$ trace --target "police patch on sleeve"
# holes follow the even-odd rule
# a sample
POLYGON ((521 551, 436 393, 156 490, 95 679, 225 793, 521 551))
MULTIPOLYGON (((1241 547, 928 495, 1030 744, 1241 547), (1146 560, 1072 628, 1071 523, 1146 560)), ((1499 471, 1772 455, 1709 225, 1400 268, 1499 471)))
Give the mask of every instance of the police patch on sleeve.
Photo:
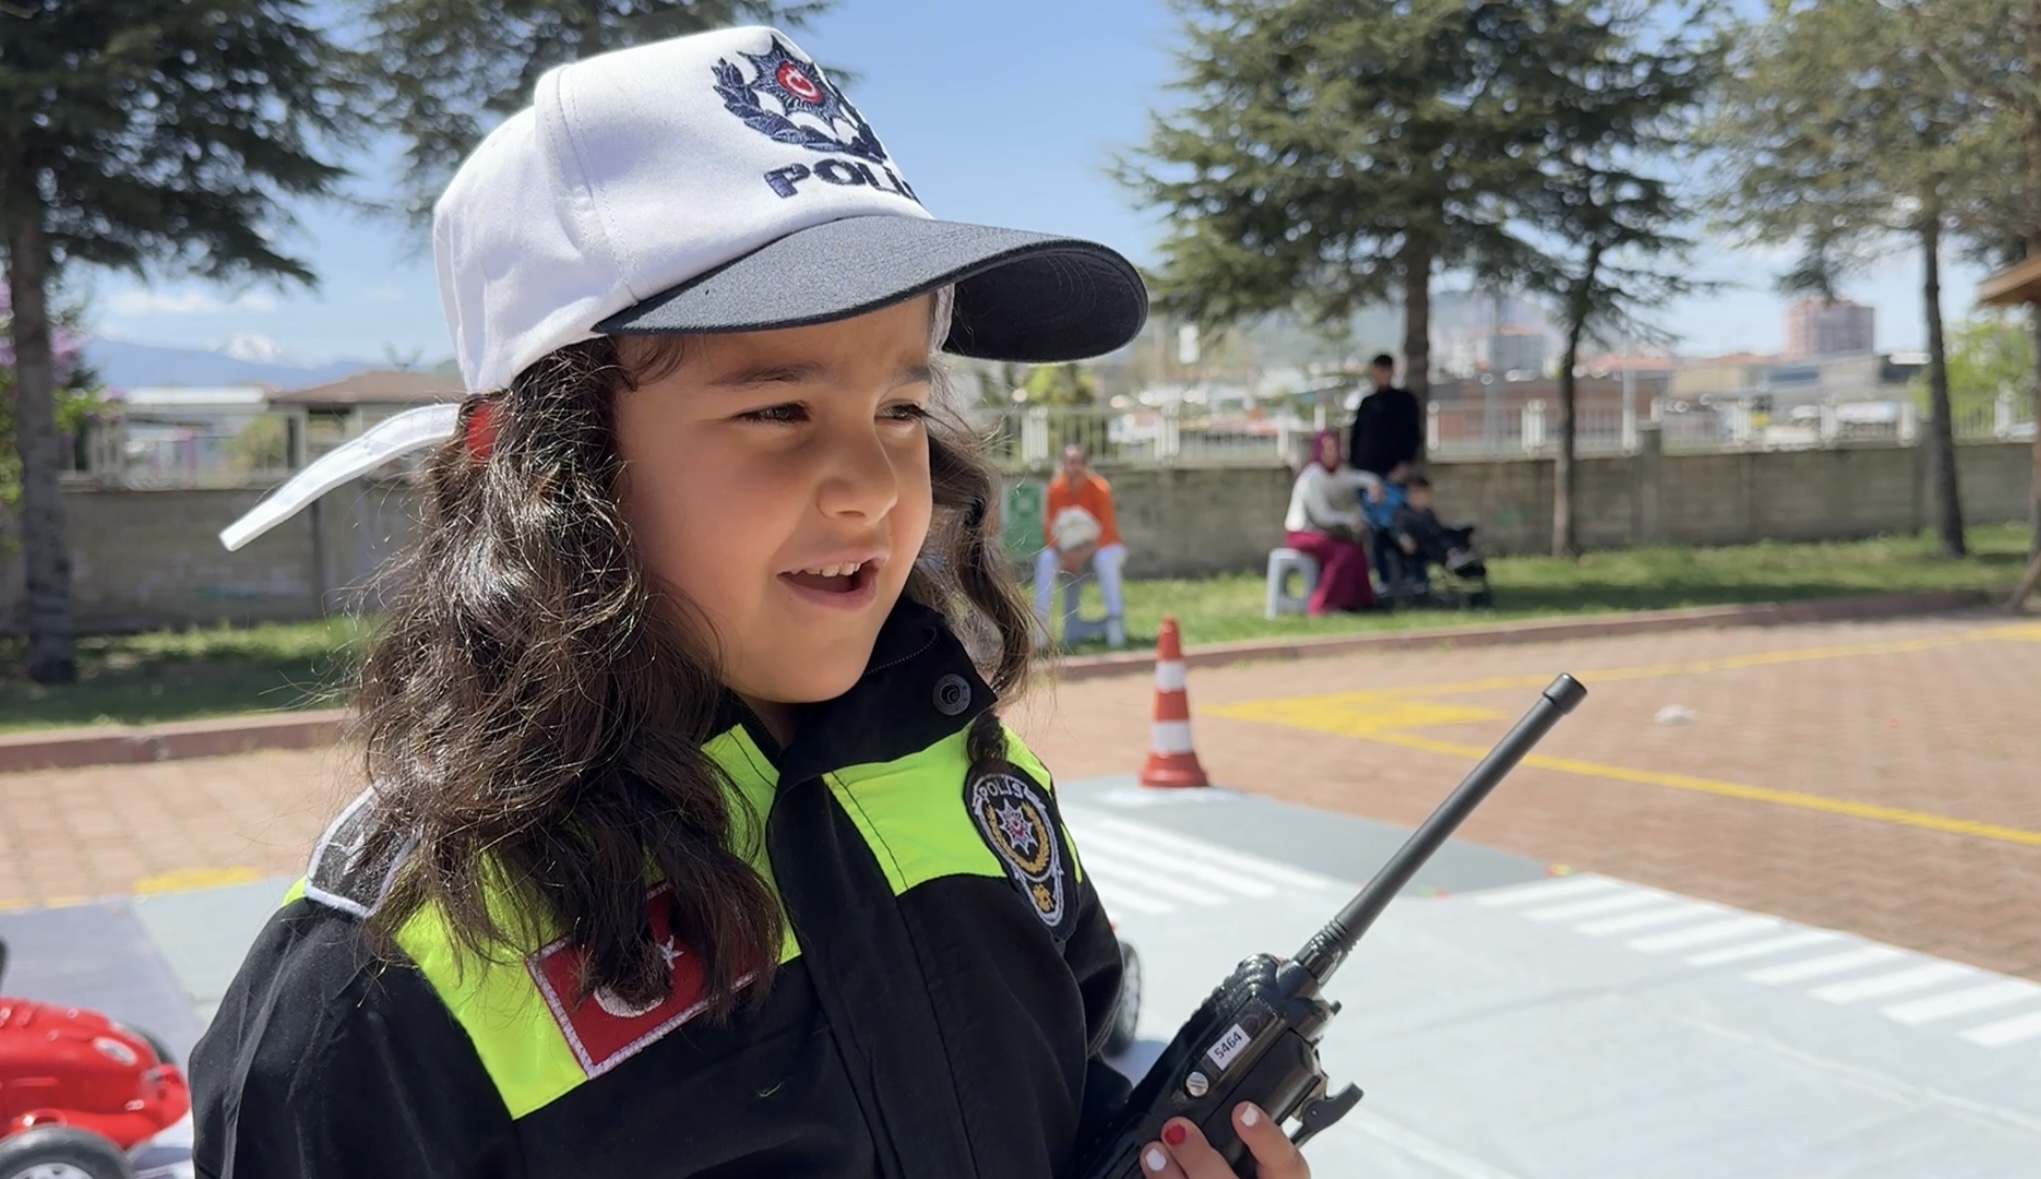
POLYGON ((965 801, 975 825, 1033 910, 1059 942, 1068 937, 1076 921, 1076 894, 1071 861, 1046 791, 1017 769, 1009 767, 977 775, 967 780, 965 801))

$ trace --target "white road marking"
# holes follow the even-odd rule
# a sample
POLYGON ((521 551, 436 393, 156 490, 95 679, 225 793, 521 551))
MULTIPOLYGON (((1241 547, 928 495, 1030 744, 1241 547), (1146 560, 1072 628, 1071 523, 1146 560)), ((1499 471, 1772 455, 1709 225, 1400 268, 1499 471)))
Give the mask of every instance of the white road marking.
POLYGON ((1722 941, 1752 933, 1767 932, 1780 928, 1781 922, 1773 918, 1757 916, 1743 916, 1681 930, 1641 937, 1626 943, 1630 948, 1649 953, 1653 953, 1722 941))
POLYGON ((1843 1004, 1921 989, 1957 979, 1975 977, 1976 971, 1955 963, 1937 962, 1863 979, 1831 984, 1816 988, 1811 993, 1815 998, 1834 1003, 1843 1004))
POLYGON ((1246 875, 1200 863, 1197 859, 1173 854, 1147 846, 1129 837, 1101 831, 1091 831, 1079 846, 1089 856, 1102 856, 1116 862, 1132 862, 1181 874, 1199 882, 1257 898, 1273 897, 1279 891, 1275 886, 1246 875))
POLYGON ((1840 935, 1824 931, 1806 930, 1757 942, 1722 948, 1689 956, 1685 961, 1690 965, 1709 966, 1744 960, 1765 955, 1840 940, 1840 935))
POLYGON ((1575 927, 1582 934, 1595 937, 1719 915, 1724 911, 1719 906, 1698 902, 1656 908, 1642 912, 1585 922, 1575 927))
POLYGON ((1566 921, 1641 908, 1662 902, 1665 898, 1649 892, 1634 892, 1580 901, 1526 911, 1525 916, 1532 920, 1553 922, 1566 921))
POLYGON ((1607 892, 1617 887, 1614 881, 1599 877, 1562 877, 1484 891, 1474 897, 1476 903, 1487 907, 1507 907, 1542 901, 1566 899, 1607 892))
POLYGON ((1980 1046, 1997 1048, 2041 1036, 2041 1012, 2032 1012, 2015 1018, 1966 1030, 1960 1033, 1962 1038, 1980 1046))
POLYGON ((1082 806, 1065 806, 1064 817, 1070 825, 1081 864, 1109 907, 1156 915, 1174 912, 1183 904, 1211 907, 1239 900, 1265 900, 1283 893, 1353 887, 1325 876, 1146 825, 1112 817, 1082 806))
POLYGON ((2021 979, 2004 979, 1976 987, 1898 1004, 1881 1009, 1881 1014, 1903 1024, 1916 1025, 2011 1005, 2041 996, 2041 986, 2021 979))
POLYGON ((1769 985, 1797 981, 1850 971, 1901 957, 1902 951, 1884 946, 1869 946, 1836 954, 1750 971, 1743 976, 1751 981, 1769 985))

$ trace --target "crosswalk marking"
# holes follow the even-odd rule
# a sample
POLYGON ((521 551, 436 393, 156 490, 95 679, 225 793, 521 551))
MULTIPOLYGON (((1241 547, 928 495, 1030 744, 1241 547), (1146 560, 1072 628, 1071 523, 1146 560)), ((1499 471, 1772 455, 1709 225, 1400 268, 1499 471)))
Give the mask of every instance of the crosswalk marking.
POLYGON ((2036 1038, 2041 1036, 2041 1012, 2033 1012, 2018 1017, 1966 1030, 1960 1034, 1963 1039, 1980 1046, 1996 1048, 2036 1038))
POLYGON ((1630 910, 1658 903, 1662 898, 1652 893, 1638 892, 1597 898, 1530 910, 1524 915, 1532 920, 1551 922, 1565 921, 1630 910))
POLYGON ((2041 986, 2019 979, 2007 979, 1941 995, 1917 999, 1883 1008, 1880 1013, 1902 1024, 1922 1024, 2007 1006, 2041 996, 2041 986))
POLYGON ((1562 877, 1555 880, 1544 880, 1485 891, 1474 897, 1477 904, 1489 907, 1508 907, 1545 900, 1556 900, 1609 892, 1617 887, 1614 881, 1599 877, 1562 877))
POLYGON ((1901 952, 1895 949, 1879 946, 1870 946, 1828 956, 1754 970, 1745 974, 1746 979, 1765 984, 1792 982, 1858 969, 1901 957, 1901 952))
POLYGON ((1695 902, 1660 906, 1638 913, 1633 913, 1585 922, 1575 927, 1577 931, 1588 936, 1603 936, 1719 914, 1723 911, 1717 906, 1695 902))
POLYGON ((1623 940, 1626 948, 1648 954, 1680 952, 1687 967, 1710 968, 1737 964, 1742 980, 1770 988, 1804 986, 1804 996, 1839 1006, 1853 1005, 1904 1026, 1942 1024, 1972 1045, 1994 1050, 2041 1041, 2041 984, 1931 957, 1835 931, 1799 926, 1782 919, 1595 875, 1550 878, 1491 890, 1469 897, 1476 905, 1503 910, 1529 921, 1566 924, 1580 936, 1599 937, 1657 930, 1623 940))
POLYGON ((1353 886, 1326 876, 1235 851, 1161 829, 1114 818, 1088 808, 1066 807, 1063 812, 1076 829, 1081 850, 1088 832, 1117 834, 1209 864, 1264 878, 1279 884, 1306 890, 1318 890, 1334 887, 1344 890, 1353 886))
POLYGON ((1240 873, 1188 860, 1184 856, 1142 846, 1137 840, 1103 831, 1091 831, 1085 838, 1083 848, 1090 855, 1104 854, 1113 862, 1130 861, 1173 872, 1255 898, 1274 896, 1278 890, 1272 885, 1240 873))
POLYGON ((1954 963, 1931 963, 1892 973, 1818 987, 1811 992, 1814 997, 1830 1002, 1842 1004, 1916 990, 1961 978, 1974 977, 1975 971, 1954 963))
POLYGON ((1690 965, 1701 966, 1718 965, 1839 940, 1839 935, 1822 931, 1809 930, 1755 942, 1709 951, 1689 956, 1685 961, 1690 965))
POLYGON ((1103 880, 1112 880, 1128 888, 1136 888, 1150 894, 1157 894, 1198 905, 1213 906, 1226 903, 1226 898, 1220 894, 1163 874, 1124 864, 1112 859, 1094 859, 1091 864, 1093 874, 1103 880))
POLYGON ((1745 916, 1638 938, 1627 943, 1630 948, 1649 953, 1685 948, 1738 937, 1744 934, 1776 930, 1782 925, 1777 919, 1757 916, 1745 916))
POLYGON ((1108 910, 1131 910, 1152 915, 1160 915, 1175 911, 1175 906, 1148 897, 1136 889, 1124 888, 1118 883, 1095 875, 1091 877, 1094 886, 1108 910))
POLYGON ((1123 820, 1080 806, 1065 806, 1063 815, 1071 827, 1080 863, 1109 909, 1163 916, 1185 906, 1212 907, 1245 900, 1265 900, 1281 893, 1355 887, 1325 876, 1146 825, 1123 820))

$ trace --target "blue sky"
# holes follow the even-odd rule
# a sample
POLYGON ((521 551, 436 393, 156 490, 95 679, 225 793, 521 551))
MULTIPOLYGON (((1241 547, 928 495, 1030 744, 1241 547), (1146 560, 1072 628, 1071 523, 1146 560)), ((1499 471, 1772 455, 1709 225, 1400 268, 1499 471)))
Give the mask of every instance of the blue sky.
MULTIPOLYGON (((953 0, 841 0, 837 10, 795 37, 811 55, 859 74, 850 91, 928 207, 940 217, 1089 236, 1149 262, 1162 230, 1104 172, 1115 152, 1142 140, 1150 107, 1169 104, 1176 21, 1164 0, 1031 0, 1026 4, 957 3, 953 0)), ((171 277, 148 284, 121 275, 94 275, 81 285, 94 329, 106 335, 147 343, 220 348, 237 339, 250 356, 272 349, 302 360, 382 359, 387 349, 431 363, 451 354, 424 243, 397 226, 314 204, 297 209, 301 229, 285 241, 323 277, 320 290, 216 287, 171 277)), ((1782 257, 1709 242, 1700 254, 1702 274, 1737 285, 1666 310, 1661 321, 1681 335, 1684 354, 1776 349, 1783 341, 1783 303, 1770 289, 1782 257)), ((1844 291, 1877 307, 1877 345, 1882 349, 1916 349, 1924 342, 1917 256, 1900 251, 1844 291)), ((1944 265, 1944 312, 1953 320, 1967 312, 1980 270, 1952 258, 1944 265)), ((385 144, 381 169, 364 163, 358 188, 387 195, 394 177, 395 148, 385 144)))

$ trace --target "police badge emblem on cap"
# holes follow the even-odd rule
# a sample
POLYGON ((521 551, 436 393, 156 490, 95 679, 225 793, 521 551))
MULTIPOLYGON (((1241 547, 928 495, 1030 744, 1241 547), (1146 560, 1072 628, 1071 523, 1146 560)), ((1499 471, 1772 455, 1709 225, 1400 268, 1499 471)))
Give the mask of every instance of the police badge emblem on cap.
POLYGON ((966 782, 966 803, 975 825, 1034 912, 1060 944, 1074 928, 1076 912, 1071 862, 1046 792, 1019 770, 1008 767, 974 776, 966 782))
POLYGON ((765 183, 782 199, 796 197, 803 181, 813 177, 838 186, 864 186, 892 192, 919 203, 912 190, 890 166, 889 158, 870 125, 818 67, 802 59, 775 33, 768 54, 738 53, 752 68, 750 81, 741 67, 726 58, 718 61, 714 69, 716 90, 727 110, 754 130, 779 143, 791 144, 819 152, 856 156, 857 160, 824 158, 811 166, 794 162, 764 174, 765 183), (794 120, 797 114, 820 123, 826 130, 794 120), (779 113, 764 105, 763 99, 770 99, 786 113, 779 113), (831 133, 849 130, 848 139, 831 133))

